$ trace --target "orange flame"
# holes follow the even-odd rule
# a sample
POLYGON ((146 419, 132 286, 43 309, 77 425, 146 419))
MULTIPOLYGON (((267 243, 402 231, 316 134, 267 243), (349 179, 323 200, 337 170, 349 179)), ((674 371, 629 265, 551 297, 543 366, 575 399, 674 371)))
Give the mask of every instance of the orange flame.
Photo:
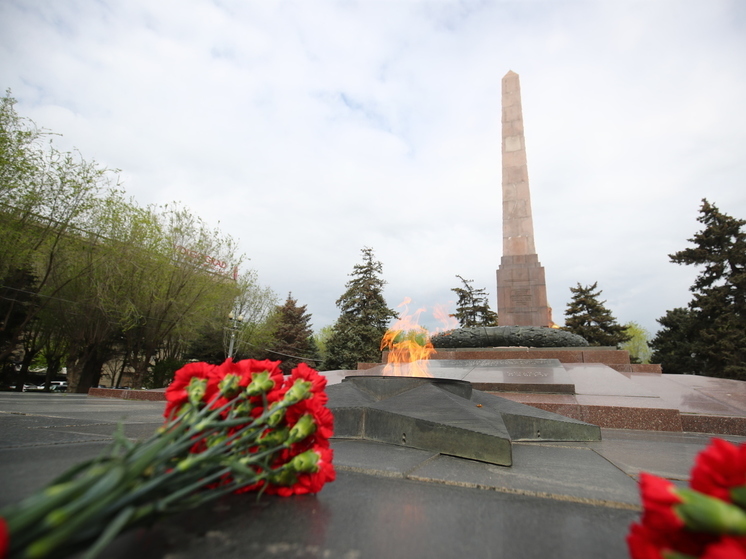
POLYGON ((427 362, 435 350, 430 340, 430 334, 426 329, 418 324, 420 314, 425 311, 424 307, 419 309, 411 316, 408 311, 408 306, 411 302, 411 298, 406 298, 397 308, 404 308, 398 320, 386 333, 381 342, 381 350, 388 350, 387 364, 384 368, 383 374, 395 376, 411 376, 428 377, 432 376, 428 370, 427 362))
POLYGON ((440 304, 435 306, 433 312, 433 316, 443 324, 442 330, 438 329, 435 331, 445 331, 452 330, 458 328, 459 324, 457 319, 453 315, 449 314, 447 308, 449 307, 446 305, 440 304))

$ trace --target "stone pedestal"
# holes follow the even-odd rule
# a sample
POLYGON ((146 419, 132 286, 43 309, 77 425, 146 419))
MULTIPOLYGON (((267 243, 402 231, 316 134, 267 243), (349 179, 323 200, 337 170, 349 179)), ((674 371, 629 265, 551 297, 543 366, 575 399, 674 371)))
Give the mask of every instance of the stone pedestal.
POLYGON ((497 278, 498 322, 500 326, 550 326, 552 321, 547 299, 545 274, 536 254, 530 255, 510 255, 501 257, 501 263, 497 271, 497 278))

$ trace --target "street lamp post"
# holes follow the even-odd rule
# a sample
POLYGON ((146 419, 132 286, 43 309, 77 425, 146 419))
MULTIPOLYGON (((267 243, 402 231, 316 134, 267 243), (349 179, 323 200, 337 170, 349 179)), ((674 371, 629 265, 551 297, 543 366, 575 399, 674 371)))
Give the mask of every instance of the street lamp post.
POLYGON ((227 358, 232 358, 236 338, 236 334, 238 330, 244 319, 243 315, 239 315, 238 317, 235 317, 234 313, 231 311, 228 316, 230 323, 229 329, 230 331, 230 340, 228 353, 227 358))

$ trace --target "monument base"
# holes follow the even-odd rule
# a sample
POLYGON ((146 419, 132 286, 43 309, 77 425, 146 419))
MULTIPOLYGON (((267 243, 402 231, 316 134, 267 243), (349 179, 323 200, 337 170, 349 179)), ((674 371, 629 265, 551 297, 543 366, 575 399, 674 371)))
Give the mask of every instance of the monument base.
POLYGON ((512 441, 597 441, 601 439, 600 430, 597 426, 524 405, 476 390, 469 382, 455 379, 361 375, 349 375, 340 383, 328 387, 329 407, 335 416, 334 437, 368 440, 438 452, 444 454, 506 466, 512 465, 512 441))

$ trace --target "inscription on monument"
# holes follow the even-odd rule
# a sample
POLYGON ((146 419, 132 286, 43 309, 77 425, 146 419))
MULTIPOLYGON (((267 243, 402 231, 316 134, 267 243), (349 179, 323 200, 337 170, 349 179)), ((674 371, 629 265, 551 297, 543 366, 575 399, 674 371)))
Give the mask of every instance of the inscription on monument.
POLYGON ((510 293, 510 300, 513 306, 526 306, 530 305, 532 299, 531 294, 531 290, 528 288, 513 288, 510 293))

